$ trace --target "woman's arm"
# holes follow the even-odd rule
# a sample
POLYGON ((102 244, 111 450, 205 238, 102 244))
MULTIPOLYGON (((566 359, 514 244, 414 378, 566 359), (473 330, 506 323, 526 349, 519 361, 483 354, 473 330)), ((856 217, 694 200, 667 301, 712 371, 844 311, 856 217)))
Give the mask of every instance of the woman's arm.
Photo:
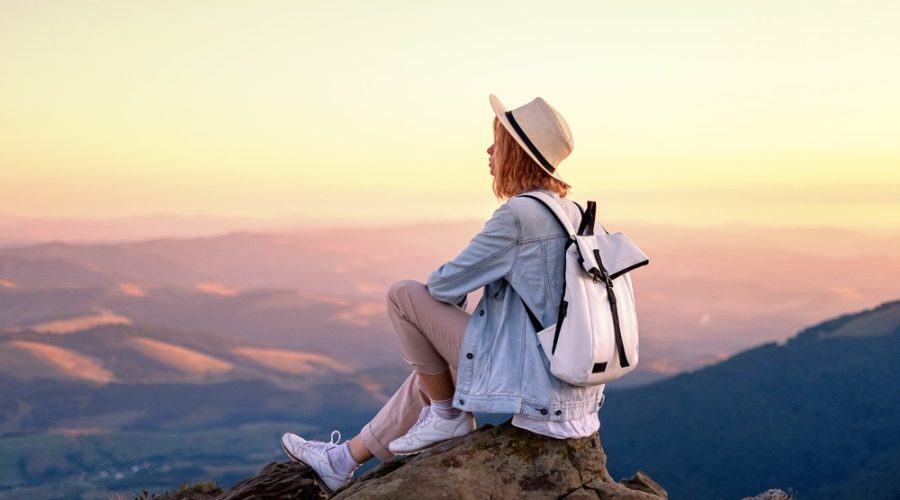
POLYGON ((521 226, 515 211, 508 204, 504 204, 495 211, 492 216, 485 224, 481 232, 474 237, 460 254, 431 273, 427 279, 426 286, 433 297, 446 303, 457 304, 461 303, 468 293, 509 274, 514 266, 517 249, 516 243, 521 239, 521 226))

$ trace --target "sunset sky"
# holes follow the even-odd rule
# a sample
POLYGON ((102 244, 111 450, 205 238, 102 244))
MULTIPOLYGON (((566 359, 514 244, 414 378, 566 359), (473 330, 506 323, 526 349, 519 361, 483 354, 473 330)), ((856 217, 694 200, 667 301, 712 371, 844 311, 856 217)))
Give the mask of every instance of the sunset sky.
POLYGON ((558 170, 574 187, 575 200, 596 199, 608 220, 690 225, 741 223, 782 226, 831 226, 900 229, 900 1, 707 0, 544 2, 257 1, 251 2, 3 1, 0 17, 0 215, 106 217, 158 214, 249 217, 328 216, 366 223, 488 217, 498 203, 491 194, 486 152, 491 140, 490 92, 512 109, 540 95, 566 117, 573 131, 575 151, 558 170))

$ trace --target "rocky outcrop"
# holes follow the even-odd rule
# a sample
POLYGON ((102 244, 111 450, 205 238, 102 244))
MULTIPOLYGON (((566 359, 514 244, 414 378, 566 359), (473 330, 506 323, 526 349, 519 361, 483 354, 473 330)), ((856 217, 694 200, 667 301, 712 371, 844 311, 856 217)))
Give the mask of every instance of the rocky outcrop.
POLYGON ((794 500, 795 496, 791 492, 786 492, 780 489, 770 489, 758 495, 751 497, 745 497, 741 500, 794 500))
POLYGON ((290 462, 284 463, 272 462, 264 467, 260 473, 239 483, 216 499, 219 500, 307 500, 323 500, 328 498, 327 494, 317 485, 312 471, 307 465, 290 462))
MULTIPOLYGON (((398 457, 371 470, 334 495, 333 500, 392 499, 532 499, 563 498, 570 500, 616 499, 655 500, 667 498, 666 490, 641 471, 629 479, 615 483, 606 469, 606 457, 596 433, 588 438, 561 440, 545 437, 515 427, 508 421, 496 427, 486 425, 474 433, 444 442, 431 449, 412 456, 398 457)), ((266 466, 259 474, 240 483, 219 498, 225 500, 264 498, 279 499, 328 498, 314 483, 312 471, 303 464, 272 463, 266 466)))

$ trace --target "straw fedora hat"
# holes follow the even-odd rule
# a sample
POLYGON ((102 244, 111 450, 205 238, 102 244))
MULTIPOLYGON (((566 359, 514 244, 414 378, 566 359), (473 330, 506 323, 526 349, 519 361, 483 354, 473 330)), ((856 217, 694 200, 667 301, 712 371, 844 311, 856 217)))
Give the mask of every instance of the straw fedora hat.
POLYGON ((512 110, 507 110, 495 95, 490 94, 490 103, 498 119, 524 150, 544 171, 557 180, 565 182, 557 172, 560 162, 571 154, 574 144, 570 129, 565 119, 540 96, 525 104, 512 110))

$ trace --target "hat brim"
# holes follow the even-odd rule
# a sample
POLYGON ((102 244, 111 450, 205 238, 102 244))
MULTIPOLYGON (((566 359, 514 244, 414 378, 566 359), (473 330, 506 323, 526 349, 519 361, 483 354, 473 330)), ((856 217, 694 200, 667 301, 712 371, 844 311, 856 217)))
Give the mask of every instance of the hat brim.
POLYGON ((558 173, 552 172, 546 169, 534 155, 533 155, 524 141, 515 130, 506 116, 507 109, 505 107, 494 94, 490 94, 489 97, 491 106, 496 115, 501 123, 521 147, 533 160, 542 170, 552 177, 564 183, 568 184, 564 179, 560 177, 558 173))

